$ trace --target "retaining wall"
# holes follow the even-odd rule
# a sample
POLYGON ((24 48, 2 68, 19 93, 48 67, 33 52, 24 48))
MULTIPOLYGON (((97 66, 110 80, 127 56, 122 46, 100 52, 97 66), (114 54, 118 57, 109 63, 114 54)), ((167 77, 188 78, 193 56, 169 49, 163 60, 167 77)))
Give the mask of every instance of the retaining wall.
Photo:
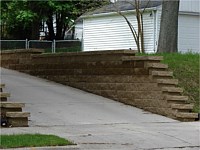
POLYGON ((178 120, 187 121, 195 120, 198 116, 197 114, 191 112, 193 105, 188 103, 188 97, 182 95, 183 90, 177 87, 178 81, 179 80, 173 79, 173 73, 167 70, 168 66, 159 62, 164 58, 157 56, 135 56, 135 51, 128 50, 112 51, 103 51, 87 52, 69 53, 47 54, 37 54, 42 52, 41 51, 34 50, 30 51, 14 51, 4 52, 1 54, 2 58, 1 63, 2 67, 12 69, 31 74, 32 75, 44 78, 80 89, 125 103, 155 113, 170 117, 178 120))

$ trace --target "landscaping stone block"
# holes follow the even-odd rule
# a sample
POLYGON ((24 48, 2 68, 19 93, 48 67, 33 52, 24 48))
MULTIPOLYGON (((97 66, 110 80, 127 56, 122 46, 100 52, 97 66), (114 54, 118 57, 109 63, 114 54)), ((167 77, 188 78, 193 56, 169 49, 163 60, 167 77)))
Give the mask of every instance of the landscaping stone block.
POLYGON ((9 126, 12 127, 27 127, 28 125, 28 117, 30 117, 30 113, 28 112, 6 112, 6 116, 8 123, 9 126))
MULTIPOLYGON (((118 51, 100 51, 88 52, 66 53, 44 54, 28 52, 26 53, 17 51, 5 53, 2 54, 2 66, 5 67, 14 69, 63 84, 84 90, 93 93, 109 98, 150 111, 151 112, 167 116, 174 119, 191 120, 196 118, 194 117, 188 117, 188 114, 176 114, 180 112, 192 111, 192 105, 187 105, 188 97, 181 95, 183 91, 181 88, 177 88, 178 80, 173 79, 173 72, 168 71, 168 65, 160 63, 163 57, 157 56, 135 56, 135 51, 125 50, 120 50, 118 51)), ((194 114, 190 114, 191 116, 195 116, 194 114)))

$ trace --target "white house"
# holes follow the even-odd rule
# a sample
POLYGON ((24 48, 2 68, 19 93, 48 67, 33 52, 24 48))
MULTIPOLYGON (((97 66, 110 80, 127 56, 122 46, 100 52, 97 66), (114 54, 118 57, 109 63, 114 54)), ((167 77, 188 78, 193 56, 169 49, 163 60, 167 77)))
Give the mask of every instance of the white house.
MULTIPOLYGON (((124 18, 116 13, 116 7, 113 6, 113 4, 110 4, 94 11, 85 14, 81 17, 83 21, 82 27, 83 47, 84 51, 106 50, 129 49, 136 49, 136 45, 132 34, 124 18)), ((195 52, 199 52, 200 46, 199 44, 200 40, 200 15, 199 0, 180 0, 179 16, 178 35, 178 50, 181 52, 186 52, 190 51, 195 52)), ((150 1, 150 2, 143 17, 144 21, 144 38, 145 48, 146 52, 156 52, 159 34, 161 16, 161 12, 162 6, 161 0, 157 1, 150 1)), ((124 13, 131 22, 133 26, 137 29, 137 25, 136 21, 135 12, 133 6, 129 3, 125 1, 120 1, 116 3, 120 11, 124 13)), ((141 4, 141 9, 145 7, 143 6, 147 4, 141 4)))
POLYGON ((74 39, 82 40, 83 32, 83 20, 82 19, 78 19, 76 22, 75 26, 74 39))

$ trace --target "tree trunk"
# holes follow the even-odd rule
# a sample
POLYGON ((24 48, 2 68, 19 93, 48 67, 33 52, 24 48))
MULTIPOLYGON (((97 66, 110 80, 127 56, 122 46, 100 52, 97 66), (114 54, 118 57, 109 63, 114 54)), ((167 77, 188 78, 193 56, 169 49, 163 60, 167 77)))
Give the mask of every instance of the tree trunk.
POLYGON ((39 20, 34 20, 32 24, 31 33, 31 40, 38 40, 40 35, 39 36, 40 32, 39 34, 40 26, 40 20, 38 19, 39 20))
POLYGON ((160 31, 158 45, 158 52, 178 52, 178 47, 177 49, 178 41, 178 20, 179 4, 179 0, 169 1, 164 0, 162 4, 162 13, 161 18, 160 31))
POLYGON ((140 14, 141 20, 141 52, 144 53, 145 53, 144 40, 144 32, 143 19, 143 14, 140 14))
POLYGON ((62 34, 61 38, 64 39, 66 30, 66 25, 64 23, 63 28, 62 34))
POLYGON ((56 32, 57 30, 56 35, 56 40, 64 40, 62 38, 62 34, 64 22, 65 16, 61 13, 62 14, 58 14, 56 20, 56 32))
POLYGON ((49 37, 47 37, 51 40, 54 40, 55 38, 55 36, 53 24, 53 20, 52 16, 54 15, 50 14, 48 17, 47 23, 46 21, 48 27, 49 33, 49 37))

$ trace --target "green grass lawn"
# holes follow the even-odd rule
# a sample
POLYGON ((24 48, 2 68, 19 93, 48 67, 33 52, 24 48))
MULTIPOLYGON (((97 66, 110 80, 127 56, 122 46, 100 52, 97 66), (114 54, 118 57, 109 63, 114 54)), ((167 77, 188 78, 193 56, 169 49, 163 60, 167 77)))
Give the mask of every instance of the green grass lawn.
POLYGON ((57 137, 59 136, 51 135, 33 134, 21 134, 17 135, 1 135, 0 138, 0 149, 5 148, 11 148, 28 147, 35 147, 52 146, 59 146, 70 145, 74 145, 73 143, 63 138, 57 137))
POLYGON ((200 63, 199 54, 185 53, 187 54, 173 53, 164 53, 160 54, 148 54, 151 55, 163 56, 164 60, 161 62, 169 65, 169 70, 173 71, 174 75, 174 79, 175 78, 179 80, 179 86, 183 88, 184 89, 184 93, 182 94, 189 96, 190 102, 194 103, 195 105, 194 109, 192 110, 195 112, 200 112, 199 102, 200 98, 200 94, 199 96, 200 91, 199 80, 200 76, 199 71, 199 65, 200 63))

